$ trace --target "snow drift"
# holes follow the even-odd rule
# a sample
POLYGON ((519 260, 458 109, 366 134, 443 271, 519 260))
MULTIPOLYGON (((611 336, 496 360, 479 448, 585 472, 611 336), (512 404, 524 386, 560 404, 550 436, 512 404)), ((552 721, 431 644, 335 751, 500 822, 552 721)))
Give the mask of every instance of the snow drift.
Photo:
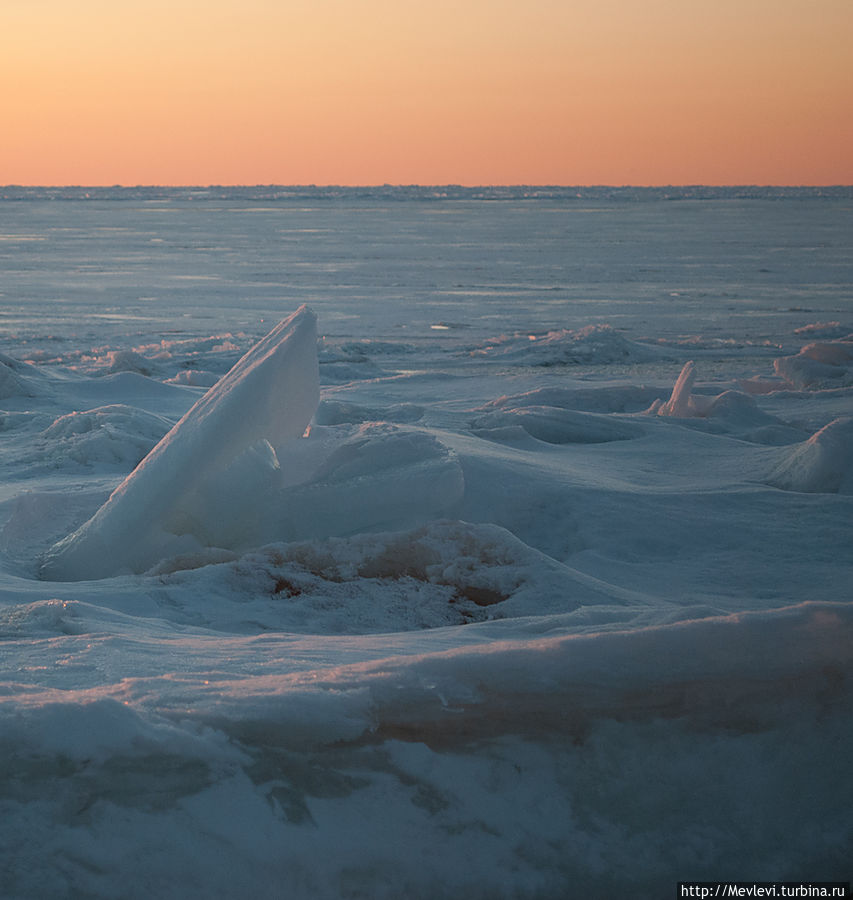
POLYGON ((501 440, 512 434, 513 430, 520 428, 531 437, 543 442, 553 444, 565 444, 574 443, 587 444, 626 440, 639 436, 643 433, 641 428, 633 423, 615 420, 608 416, 553 407, 521 406, 523 407, 497 410, 478 417, 473 421, 472 426, 475 434, 501 440))
POLYGON ((768 482, 781 489, 813 493, 853 493, 853 417, 841 417, 829 423, 814 434, 806 441, 786 451, 785 455, 773 471, 768 482))

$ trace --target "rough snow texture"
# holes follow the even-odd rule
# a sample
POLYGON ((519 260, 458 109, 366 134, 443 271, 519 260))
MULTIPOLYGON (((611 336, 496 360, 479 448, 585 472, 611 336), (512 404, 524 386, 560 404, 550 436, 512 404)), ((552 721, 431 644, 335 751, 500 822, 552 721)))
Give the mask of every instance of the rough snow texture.
POLYGON ((42 433, 39 450, 44 459, 59 467, 67 460, 85 466, 106 463, 135 466, 148 454, 170 428, 171 424, 164 417, 122 404, 115 404, 89 410, 69 413, 58 418, 42 433))

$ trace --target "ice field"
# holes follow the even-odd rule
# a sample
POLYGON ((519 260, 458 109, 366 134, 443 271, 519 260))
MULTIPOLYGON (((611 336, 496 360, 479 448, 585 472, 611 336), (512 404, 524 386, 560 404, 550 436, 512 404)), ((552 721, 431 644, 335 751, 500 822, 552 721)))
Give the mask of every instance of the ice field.
POLYGON ((52 898, 596 898, 673 896, 679 880, 849 881, 853 848, 853 189, 0 188, 0 896, 13 900, 52 898))

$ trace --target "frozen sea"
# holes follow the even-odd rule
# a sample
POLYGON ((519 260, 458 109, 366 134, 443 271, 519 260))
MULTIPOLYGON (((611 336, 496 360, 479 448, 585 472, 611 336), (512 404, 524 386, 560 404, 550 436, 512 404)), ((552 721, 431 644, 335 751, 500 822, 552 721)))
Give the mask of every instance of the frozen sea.
POLYGON ((5 900, 283 898, 594 898, 674 896, 679 880, 849 881, 853 868, 853 189, 569 188, 5 188, 0 193, 0 894, 5 900))

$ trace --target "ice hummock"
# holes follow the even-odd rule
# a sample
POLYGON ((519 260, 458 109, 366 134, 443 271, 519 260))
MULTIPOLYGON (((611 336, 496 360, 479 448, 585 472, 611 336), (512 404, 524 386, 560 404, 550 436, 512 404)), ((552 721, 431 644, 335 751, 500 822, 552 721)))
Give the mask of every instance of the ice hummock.
POLYGON ((816 432, 807 440, 788 449, 769 477, 768 482, 782 489, 812 493, 853 493, 853 417, 839 417, 816 432))
POLYGON ((320 400, 316 342, 316 316, 304 306, 276 326, 185 414, 113 493, 92 518, 53 547, 45 556, 41 569, 42 579, 70 581, 104 578, 122 572, 143 572, 163 557, 198 548, 203 525, 192 518, 193 502, 221 479, 232 484, 239 481, 250 488, 238 498, 242 504, 253 502, 277 482, 278 468, 275 448, 303 435, 320 400))
MULTIPOLYGON (((356 427, 316 428, 309 440, 306 429, 317 408, 319 397, 315 315, 303 307, 276 327, 254 348, 175 425, 89 520, 46 552, 39 574, 46 580, 92 580, 126 572, 141 573, 173 556, 189 567, 222 557, 210 549, 242 552, 272 541, 338 536, 369 530, 409 528, 452 511, 464 494, 464 480, 457 454, 431 432, 384 423, 364 423, 356 427), (294 446, 303 436, 307 447, 294 446)), ((91 432, 93 419, 118 416, 121 411, 112 407, 59 418, 45 433, 62 436, 91 432)))
POLYGON ((846 387, 853 384, 853 339, 849 336, 843 340, 812 342, 802 347, 797 354, 776 359, 774 365, 776 373, 797 389, 810 390, 846 387))

